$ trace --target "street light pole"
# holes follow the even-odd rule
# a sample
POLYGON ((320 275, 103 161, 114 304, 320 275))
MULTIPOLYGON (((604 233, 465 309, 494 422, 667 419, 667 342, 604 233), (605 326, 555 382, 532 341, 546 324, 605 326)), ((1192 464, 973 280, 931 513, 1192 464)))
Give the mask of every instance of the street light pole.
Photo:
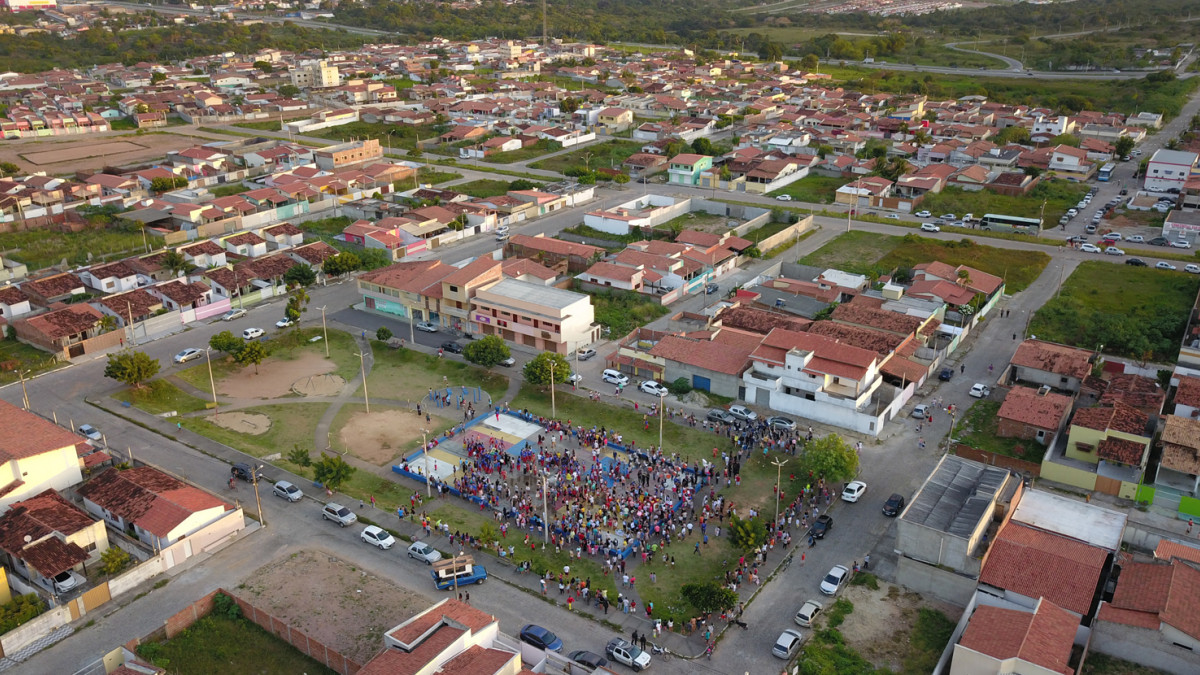
POLYGON ((548 532, 549 528, 548 517, 548 496, 547 471, 543 469, 542 474, 543 498, 543 525, 544 543, 548 543, 548 532))
POLYGON ((326 312, 327 306, 323 306, 319 308, 322 314, 323 339, 325 343, 325 350, 327 359, 330 355, 326 319, 326 312))
POLYGON ((554 373, 555 367, 555 362, 552 360, 549 361, 550 367, 550 375, 551 373, 550 381, 552 404, 552 419, 557 417, 556 413, 555 390, 555 377, 554 373))
POLYGON ((20 378, 21 384, 24 409, 29 410, 30 406, 25 383, 24 375, 30 371, 17 369, 20 378))
POLYGON ((663 454, 663 423, 665 403, 666 395, 664 394, 659 397, 659 418, 660 422, 659 435, 659 452, 663 454))
POLYGON ((779 521, 779 507, 781 495, 781 468, 790 460, 784 459, 783 461, 775 460, 771 463, 777 467, 776 500, 776 504, 774 526, 778 529, 779 521))
POLYGON ((431 498, 430 474, 428 458, 428 454, 427 429, 422 429, 423 447, 423 455, 424 471, 426 480, 427 494, 427 498, 431 498))
POLYGON ((360 372, 362 376, 362 383, 364 394, 364 401, 367 415, 369 413, 369 400, 366 377, 365 374, 365 358, 364 354, 360 352, 356 352, 356 354, 360 359, 360 372))
POLYGON ((252 470, 252 484, 254 489, 256 501, 259 520, 261 525, 265 528, 267 524, 264 518, 261 506, 261 501, 258 486, 258 475, 263 466, 261 464, 252 470))
POLYGON ((213 398, 214 408, 214 420, 219 419, 219 406, 215 389, 215 384, 211 368, 211 354, 210 356, 211 347, 206 347, 205 351, 206 355, 206 363, 210 382, 210 386, 213 398))

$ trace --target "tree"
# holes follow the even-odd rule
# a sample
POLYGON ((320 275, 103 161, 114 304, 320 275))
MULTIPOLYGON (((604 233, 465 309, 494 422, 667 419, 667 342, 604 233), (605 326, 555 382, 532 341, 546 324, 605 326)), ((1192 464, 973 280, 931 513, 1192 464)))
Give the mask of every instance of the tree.
POLYGON ((307 311, 307 305, 311 300, 304 288, 301 286, 293 289, 287 302, 285 309, 285 317, 294 322, 298 322, 302 313, 307 311))
POLYGON ((508 190, 534 190, 541 187, 539 184, 529 180, 523 179, 517 179, 508 183, 508 190))
POLYGON ((255 367, 255 373, 258 374, 258 366, 268 355, 266 348, 259 341, 252 341, 250 342, 245 342, 242 347, 233 354, 234 360, 238 363, 244 365, 253 363, 255 367))
POLYGON ((328 455, 322 451, 320 459, 313 462, 314 476, 315 480, 330 491, 336 491, 351 478, 356 471, 356 467, 351 466, 339 455, 328 455))
POLYGON ((712 156, 716 154, 713 144, 708 138, 698 137, 693 141, 691 145, 694 152, 701 155, 712 156))
POLYGON ((151 83, 156 84, 164 81, 168 78, 165 73, 157 72, 151 73, 151 83))
POLYGON ((853 447, 837 434, 831 434, 816 438, 805 446, 805 464, 815 475, 824 476, 827 482, 839 482, 851 479, 858 473, 859 459, 853 447))
POLYGON ((763 521, 757 518, 743 519, 736 516, 731 516, 729 531, 731 544, 736 548, 745 551, 749 551, 759 547, 766 541, 767 535, 766 527, 763 521))
POLYGON ((526 381, 531 384, 540 385, 550 384, 551 378, 551 363, 553 363, 553 375, 555 383, 562 383, 566 381, 571 371, 569 363, 563 355, 550 352, 543 352, 527 363, 522 371, 526 381))
POLYGON ((680 592, 684 599, 696 609, 703 613, 717 612, 735 607, 740 599, 735 591, 712 581, 702 582, 685 584, 680 588, 680 592))
POLYGON ((386 342, 391 339, 394 335, 392 331, 385 326, 380 326, 377 330, 375 334, 378 341, 382 342, 386 342))
POLYGON ((819 58, 816 54, 810 53, 801 59, 800 64, 801 68, 806 71, 815 71, 819 66, 819 58))
POLYGON ((145 381, 150 379, 158 373, 160 366, 159 361, 150 357, 143 352, 134 352, 127 350, 108 356, 108 361, 104 372, 105 376, 134 387, 140 389, 145 381))
POLYGON ((154 192, 159 194, 181 188, 186 187, 188 183, 187 179, 181 176, 169 177, 159 177, 152 180, 150 188, 154 192))
POLYGON ((323 270, 327 276, 335 277, 350 273, 362 267, 362 261, 359 256, 351 252, 344 251, 325 260, 323 264, 323 270))
POLYGON ((117 319, 115 316, 107 314, 101 317, 99 324, 102 333, 107 333, 117 329, 117 319))
POLYGON ((11 176, 19 173, 21 169, 17 164, 10 162, 0 162, 0 175, 7 176, 11 176))
POLYGON ((312 285, 316 280, 316 273, 309 265, 300 264, 292 266, 285 274, 284 279, 285 283, 291 287, 307 287, 312 285))
POLYGON ((287 453, 286 458, 288 461, 302 467, 307 467, 312 465, 312 460, 308 450, 302 447, 298 444, 294 444, 293 449, 287 453))
POLYGON ((300 94, 300 88, 290 84, 286 84, 278 87, 277 91, 281 97, 289 99, 294 98, 300 94))
POLYGON ((226 330, 212 336, 209 341, 209 345, 211 348, 229 355, 234 355, 241 350, 245 343, 243 339, 235 335, 230 331, 226 330))
POLYGON ((1119 157, 1123 157, 1129 154, 1133 149, 1135 145, 1135 141, 1130 136, 1120 136, 1114 144, 1115 155, 1119 157))
POLYGON ((101 555, 101 572, 107 575, 114 575, 122 571, 128 564, 130 560, 130 555, 125 551, 119 547, 114 545, 105 550, 101 555))
POLYGON ((783 54, 783 48, 779 43, 771 42, 765 42, 759 51, 759 56, 762 60, 770 62, 776 62, 782 60, 783 54))
POLYGON ((172 277, 178 277, 183 272, 189 269, 191 265, 183 254, 175 250, 168 250, 160 259, 160 264, 170 272, 172 277))
POLYGON ((1080 145, 1080 138, 1070 133, 1065 133, 1054 137, 1050 142, 1050 146, 1055 146, 1060 144, 1078 148, 1080 145))
POLYGON ((491 367, 511 357, 510 349, 500 336, 490 335, 468 343, 464 349, 464 357, 469 361, 485 367, 491 367))
POLYGON ((629 175, 624 173, 620 173, 613 177, 613 182, 620 184, 625 184, 629 183, 631 179, 629 175))
POLYGON ((680 397, 691 392, 694 389, 688 379, 684 377, 679 377, 670 383, 668 386, 670 393, 680 397))

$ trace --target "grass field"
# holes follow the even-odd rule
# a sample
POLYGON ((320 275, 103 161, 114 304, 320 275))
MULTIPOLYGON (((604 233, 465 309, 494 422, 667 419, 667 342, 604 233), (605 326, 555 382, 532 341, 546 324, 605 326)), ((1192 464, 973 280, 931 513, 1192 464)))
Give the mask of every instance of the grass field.
POLYGON ((935 216, 946 213, 953 213, 960 218, 968 212, 978 218, 988 213, 1033 218, 1041 217, 1046 228, 1055 226, 1068 209, 1073 208, 1088 191, 1088 185, 1063 181, 1041 182, 1027 197, 1017 197, 997 194, 988 190, 966 191, 956 187, 947 187, 942 192, 929 194, 920 202, 920 208, 931 211, 935 216), (1045 203, 1044 214, 1041 208, 1045 203))
POLYGON ((198 621, 184 632, 167 641, 145 643, 137 648, 138 655, 176 675, 207 675, 211 673, 228 672, 234 663, 238 672, 266 675, 288 675, 296 673, 306 673, 310 675, 334 675, 335 671, 308 657, 287 643, 247 619, 231 619, 214 612, 198 621))
POLYGON ((156 415, 172 411, 182 414, 204 410, 211 401, 206 401, 186 393, 167 380, 159 379, 149 382, 141 389, 127 389, 116 393, 111 396, 117 400, 131 403, 135 407, 148 413, 156 415))
MULTIPOLYGON (((437 125, 414 126, 410 125, 395 125, 380 123, 370 123, 360 121, 310 132, 305 135, 341 142, 349 140, 371 138, 377 139, 385 148, 411 150, 416 149, 418 140, 428 140, 443 132, 444 128, 437 125)), ((427 148, 424 152, 431 152, 435 154, 446 154, 435 148, 431 149, 427 148)))
POLYGON ((996 416, 1001 406, 1000 401, 978 400, 967 411, 961 420, 956 423, 956 439, 962 443, 973 448, 1015 458, 1038 462, 1045 451, 1045 447, 1035 441, 1002 437, 998 433, 998 424, 996 416))
POLYGON ((562 149, 561 143, 542 139, 532 145, 515 150, 499 153, 485 157, 482 161, 491 164, 508 164, 527 161, 562 149))
MULTIPOLYGON (((498 403, 508 387, 507 375, 486 370, 460 361, 428 355, 408 349, 389 350, 383 343, 373 342, 374 365, 368 377, 368 390, 372 398, 389 399, 400 401, 417 401, 426 397, 430 388, 459 387, 480 387, 498 403)), ((484 401, 476 404, 477 411, 483 410, 487 406, 486 396, 484 401)))
POLYGON ((92 261, 98 262, 109 256, 140 253, 144 251, 144 241, 142 233, 136 229, 125 230, 109 228, 97 228, 74 232, 62 232, 43 229, 30 230, 0 234, 0 250, 8 252, 4 256, 26 264, 31 272, 59 263, 65 259, 70 264, 86 264, 92 261))
POLYGON ((1059 294, 1040 308, 1034 316, 1029 331, 1040 338, 1091 349, 1104 345, 1104 351, 1140 359, 1148 357, 1157 362, 1174 362, 1190 310, 1200 287, 1200 279, 1184 273, 1115 265, 1098 261, 1088 261, 1080 264, 1063 285, 1059 294))
POLYGON ((830 204, 834 202, 836 190, 854 179, 849 178, 825 176, 812 174, 768 194, 773 197, 785 194, 792 196, 794 200, 811 203, 830 204))
POLYGON ((244 128, 267 131, 279 131, 283 128, 279 119, 269 119, 271 120, 253 121, 245 121, 237 123, 236 126, 244 128))
POLYGON ((0 340, 0 362, 8 365, 5 370, 0 370, 0 384, 6 384, 20 381, 19 371, 30 371, 25 374, 26 378, 38 373, 69 365, 65 362, 59 364, 51 354, 15 340, 0 340))
POLYGON ((254 456, 259 457, 279 452, 285 454, 296 446, 313 449, 314 435, 318 423, 329 404, 319 403, 294 403, 258 406, 239 410, 244 413, 265 415, 272 420, 268 432, 258 435, 239 433, 212 423, 209 416, 180 418, 179 422, 184 428, 254 456))
POLYGON ((250 187, 241 183, 235 183, 212 188, 208 191, 215 197, 222 197, 234 195, 249 191, 250 187))
POLYGON ((887 274, 898 268, 908 268, 924 262, 939 261, 955 266, 967 265, 1005 279, 1009 292, 1020 292, 1035 280, 1051 259, 1043 252, 1006 249, 981 245, 968 240, 958 242, 929 239, 916 235, 896 236, 857 231, 852 231, 841 235, 801 260, 802 264, 836 268, 860 274, 887 274))
POLYGON ((486 198, 504 195, 511 189, 510 186, 511 181, 492 179, 481 179, 456 185, 451 188, 453 191, 463 193, 478 198, 486 198))
POLYGON ((433 185, 462 178, 462 174, 455 172, 437 170, 427 166, 422 166, 418 172, 418 179, 421 183, 433 185))
POLYGON ((644 144, 639 142, 610 140, 598 143, 531 164, 529 168, 548 170, 562 173, 571 168, 587 169, 610 168, 620 169, 623 162, 631 155, 637 153, 644 144))
MULTIPOLYGON (((323 335, 321 327, 313 327, 267 333, 271 338, 264 343, 272 360, 292 360, 304 351, 319 352, 322 357, 325 352, 324 341, 308 342, 312 337, 323 335)), ((344 331, 330 330, 328 334, 330 358, 337 366, 333 373, 339 375, 348 382, 359 374, 360 365, 354 338, 344 331)), ((180 379, 201 390, 210 390, 210 385, 207 364, 201 363, 176 373, 180 379)), ((243 367, 224 355, 214 352, 212 359, 212 373, 214 380, 218 383, 243 367)))
POLYGON ((668 313, 671 309, 653 300, 646 299, 632 292, 615 291, 590 292, 596 321, 610 329, 612 335, 625 335, 636 327, 643 326, 668 313))

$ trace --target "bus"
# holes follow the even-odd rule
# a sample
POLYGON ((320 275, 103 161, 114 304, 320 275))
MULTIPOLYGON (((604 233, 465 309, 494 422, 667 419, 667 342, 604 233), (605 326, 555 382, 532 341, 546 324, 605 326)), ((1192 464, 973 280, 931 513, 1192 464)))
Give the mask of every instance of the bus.
POLYGON ((1027 218, 1010 216, 998 214, 985 214, 980 220, 979 228, 986 231, 995 230, 1005 232, 1013 232, 1036 235, 1040 234, 1042 223, 1039 218, 1027 218))
POLYGON ((1107 182, 1110 180, 1112 173, 1116 167, 1115 163, 1110 162, 1102 166, 1099 171, 1097 178, 1098 181, 1107 182))

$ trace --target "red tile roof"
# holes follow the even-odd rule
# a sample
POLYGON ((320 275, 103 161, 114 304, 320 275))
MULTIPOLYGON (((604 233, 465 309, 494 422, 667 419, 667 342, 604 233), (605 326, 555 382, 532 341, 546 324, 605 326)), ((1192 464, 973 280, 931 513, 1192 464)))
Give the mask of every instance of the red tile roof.
POLYGON ((1046 430, 1058 430, 1060 424, 1070 409, 1072 402, 1070 397, 1052 392, 1042 393, 1029 387, 1015 386, 1008 393, 997 414, 998 418, 1011 420, 1046 430))
POLYGON ((778 328, 773 330, 751 356, 755 359, 777 364, 785 363, 787 353, 793 349, 814 354, 805 371, 853 379, 857 380, 865 377, 867 370, 877 359, 877 355, 869 350, 841 343, 823 336, 806 333, 799 333, 778 328))
POLYGON ((903 335, 914 334, 924 321, 921 319, 896 312, 867 307, 859 304, 849 304, 843 303, 835 308, 831 316, 832 320, 840 322, 858 325, 903 335))
POLYGON ((844 324, 833 321, 819 321, 811 324, 808 329, 809 333, 821 335, 849 344, 876 352, 880 356, 888 355, 904 342, 906 337, 901 335, 848 324, 844 324))
POLYGON ((52 298, 64 295, 68 295, 78 291, 83 292, 84 284, 75 274, 65 273, 54 276, 28 280, 22 284, 22 289, 33 292, 45 298, 52 298))
POLYGON ((73 450, 80 437, 71 432, 41 417, 0 400, 0 460, 9 461, 27 458, 69 447, 73 450))
POLYGON ((1173 566, 1174 572, 1170 591, 1165 608, 1160 614, 1162 621, 1185 633, 1194 639, 1200 639, 1200 602, 1196 602, 1200 595, 1200 570, 1185 562, 1176 562, 1173 566))
POLYGON ((151 467, 140 467, 121 471, 110 469, 79 487, 78 494, 159 537, 164 537, 193 513, 214 508, 230 510, 232 506, 214 496, 151 467))
POLYGON ((1073 347, 1031 339, 1021 343, 1010 361, 1013 365, 1075 378, 1082 380, 1091 372, 1091 352, 1073 347))
POLYGON ((536 250, 540 250, 564 256, 569 255, 584 258, 590 258, 595 255, 604 253, 604 249, 589 245, 570 242, 542 236, 533 236, 517 234, 510 237, 509 242, 512 245, 536 250))
POLYGON ((1168 562, 1130 562, 1122 566, 1121 574, 1111 604, 1117 608, 1142 612, 1159 613, 1166 605, 1171 586, 1174 565, 1168 562))
POLYGON ((28 300, 28 296, 19 288, 15 286, 7 286, 0 289, 0 304, 15 305, 28 300))
POLYGON ((1200 547, 1195 547, 1185 543, 1165 539, 1161 539, 1154 553, 1156 558, 1164 560, 1169 560, 1173 558, 1178 558, 1195 562, 1200 563, 1200 547))
POLYGON ((1010 521, 999 532, 986 557, 979 579, 983 583, 1033 598, 1044 597, 1064 608, 1081 615, 1086 615, 1090 609, 1107 557, 1105 550, 1062 536, 1049 533, 1010 521))
POLYGON ((322 241, 317 241, 312 243, 296 247, 291 250, 293 254, 302 258, 311 265, 321 265, 326 260, 337 255, 339 251, 330 245, 322 241))
POLYGON ((373 658, 358 671, 358 675, 414 675, 425 670, 430 662, 440 655, 451 645, 462 637, 465 632, 461 629, 443 626, 422 641, 411 651, 407 652, 394 648, 387 648, 373 658))
MULTIPOLYGON (((719 342, 711 339, 696 339, 671 335, 661 338, 649 352, 653 356, 695 367, 736 376, 741 374, 747 367, 750 353, 756 348, 763 336, 746 333, 742 333, 752 338, 737 345, 724 341, 719 342)), ((728 329, 731 338, 736 331, 728 329)))
POLYGON ((782 328, 797 332, 805 330, 806 326, 812 324, 809 320, 753 307, 733 306, 720 312, 717 316, 723 326, 745 330, 766 335, 776 328, 782 328))
POLYGON ((1068 665, 1079 620, 1072 614, 1044 599, 1034 613, 981 604, 971 616, 967 627, 959 641, 961 646, 1001 660, 1016 658, 1065 675, 1072 675, 1074 671, 1068 665))

